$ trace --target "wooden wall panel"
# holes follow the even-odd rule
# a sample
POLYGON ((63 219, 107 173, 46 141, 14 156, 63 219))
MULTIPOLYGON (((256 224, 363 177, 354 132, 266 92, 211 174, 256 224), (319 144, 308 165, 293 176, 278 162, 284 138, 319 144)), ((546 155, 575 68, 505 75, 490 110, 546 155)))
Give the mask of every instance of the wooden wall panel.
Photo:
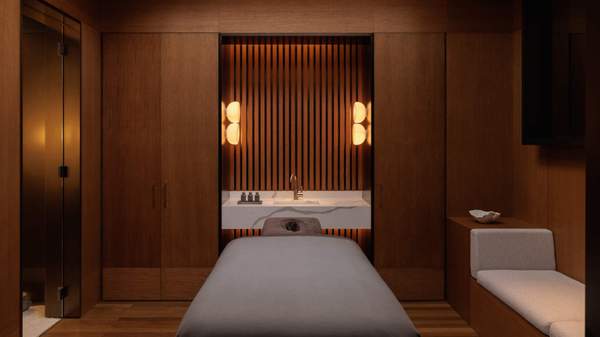
POLYGON ((213 0, 207 1, 177 0, 166 2, 159 0, 152 0, 141 2, 134 0, 111 0, 101 2, 102 9, 101 22, 104 30, 112 32, 174 32, 281 33, 360 33, 383 32, 475 32, 511 32, 513 24, 513 1, 494 0, 490 1, 462 0, 458 1, 436 0, 374 0, 370 1, 312 0, 301 2, 290 0, 274 1, 260 0, 213 0))
POLYGON ((531 223, 545 226, 554 232, 557 257, 558 270, 580 281, 585 282, 585 175, 586 169, 584 149, 575 147, 543 146, 521 145, 521 70, 520 53, 521 33, 518 31, 513 34, 514 67, 513 72, 513 135, 512 139, 514 188, 513 193, 513 216, 531 223))
POLYGON ((97 30, 100 28, 100 2, 95 0, 44 0, 49 4, 66 13, 93 28, 97 30))
POLYGON ((366 37, 356 38, 325 38, 229 37, 223 46, 222 57, 222 97, 224 105, 237 100, 241 105, 241 140, 239 145, 226 144, 223 148, 224 188, 228 190, 289 190, 289 175, 295 173, 305 190, 361 190, 370 188, 370 145, 366 142, 359 146, 352 145, 352 104, 357 100, 367 105, 371 100, 370 39, 366 37))
POLYGON ((374 216, 375 242, 375 265, 381 272, 388 284, 400 299, 442 299, 444 295, 444 279, 445 167, 445 42, 443 34, 375 34, 375 79, 377 111, 374 122, 376 151, 375 164, 375 212, 374 216))
MULTIPOLYGON (((324 235, 348 238, 356 242, 367 256, 370 256, 372 251, 371 242, 371 235, 372 231, 368 229, 352 229, 330 228, 322 229, 322 234, 324 235)), ((246 237, 260 236, 263 230, 259 229, 224 229, 221 236, 222 246, 225 247, 230 242, 235 239, 246 237)))
POLYGON ((160 299, 161 293, 161 272, 160 268, 104 268, 103 273, 103 299, 108 301, 115 300, 156 300, 160 299))
POLYGON ((108 267, 159 267, 161 260, 161 211, 158 193, 161 181, 160 156, 160 92, 161 45, 160 34, 104 34, 103 39, 103 212, 104 216, 103 231, 103 266, 108 267))
POLYGON ((20 248, 19 239, 20 191, 20 66, 20 0, 8 0, 0 2, 0 62, 2 66, 0 78, 0 187, 0 233, 0 282, 2 286, 0 290, 0 337, 17 337, 20 333, 21 314, 19 310, 20 304, 20 248))
POLYGON ((578 149, 553 149, 548 155, 548 226, 553 231, 556 244, 556 254, 557 266, 560 271, 585 283, 585 240, 585 184, 586 166, 584 149, 578 149))
POLYGON ((101 192, 101 134, 102 130, 101 107, 101 69, 102 65, 101 58, 101 34, 88 25, 82 23, 82 84, 81 137, 81 159, 82 183, 81 187, 82 199, 82 272, 81 276, 82 296, 81 311, 82 315, 100 301, 101 297, 101 192))
POLYGON ((162 299, 192 299, 202 282, 193 282, 193 277, 198 275, 198 268, 210 269, 217 259, 218 247, 218 165, 217 143, 218 139, 218 107, 216 98, 218 93, 218 34, 163 34, 161 63, 162 173, 164 193, 162 231, 161 239, 162 245, 162 299), (177 280, 182 281, 179 287, 177 280))
POLYGON ((212 268, 163 268, 161 271, 161 300, 183 300, 190 301, 195 297, 212 270, 212 268))
POLYGON ((447 204, 447 216, 465 216, 470 209, 496 210, 505 214, 512 214, 512 149, 511 142, 513 130, 512 99, 512 34, 457 34, 453 33, 447 35, 447 204))
POLYGON ((448 21, 447 32, 463 32, 508 33, 512 32, 514 23, 513 19, 514 10, 513 1, 499 0, 452 0, 448 2, 447 16, 448 14, 448 21))
POLYGON ((261 0, 245 1, 234 1, 214 0, 201 2, 186 0, 171 1, 167 7, 161 0, 150 0, 143 4, 138 1, 102 1, 102 25, 108 31, 128 31, 149 32, 153 31, 174 32, 214 32, 283 33, 344 32, 348 33, 382 31, 393 29, 404 31, 443 31, 446 25, 446 0, 438 0, 418 1, 414 0, 400 1, 381 0, 375 1, 351 1, 329 0, 324 1, 312 0, 301 3, 291 0, 273 2, 261 0), (131 16, 133 12, 141 15, 131 16))
POLYGON ((198 275, 207 273, 216 261, 218 250, 218 185, 217 172, 218 108, 216 98, 218 94, 218 34, 105 34, 104 39, 104 187, 104 298, 112 300, 159 299, 191 299, 202 283, 198 275), (131 290, 141 283, 145 290, 131 290), (120 161, 119 165, 106 162, 110 159, 120 161))

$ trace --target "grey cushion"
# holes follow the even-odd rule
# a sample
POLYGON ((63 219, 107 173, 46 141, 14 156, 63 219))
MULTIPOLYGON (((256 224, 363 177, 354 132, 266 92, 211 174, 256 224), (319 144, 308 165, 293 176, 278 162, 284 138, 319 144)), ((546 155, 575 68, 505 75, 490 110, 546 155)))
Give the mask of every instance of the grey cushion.
POLYGON ((585 321, 563 321, 561 322, 556 322, 551 325, 550 330, 550 337, 585 337, 585 321))
POLYGON ((319 220, 316 218, 304 217, 294 218, 274 217, 265 220, 262 231, 262 236, 276 236, 299 235, 321 235, 321 226, 319 220), (298 231, 291 231, 286 228, 286 224, 291 222, 295 222, 298 226, 298 231))
POLYGON ((487 270, 478 272, 477 282, 497 297, 546 335, 550 334, 550 328, 553 323, 563 321, 576 321, 585 319, 585 285, 558 272, 537 270, 528 271, 512 270, 487 270))
POLYGON ((478 271, 483 270, 556 270, 553 236, 552 232, 546 229, 475 229, 471 231, 471 274, 476 279, 478 271))

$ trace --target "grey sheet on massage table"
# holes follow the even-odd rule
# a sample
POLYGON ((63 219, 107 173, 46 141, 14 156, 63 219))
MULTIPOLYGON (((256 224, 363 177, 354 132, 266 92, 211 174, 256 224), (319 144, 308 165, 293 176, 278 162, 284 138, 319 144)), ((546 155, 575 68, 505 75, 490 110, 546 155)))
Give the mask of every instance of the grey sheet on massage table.
POLYGON ((377 273, 356 243, 347 239, 323 236, 288 236, 284 237, 251 237, 234 240, 226 247, 209 277, 191 304, 180 325, 177 337, 221 337, 244 336, 278 337, 299 336, 311 337, 322 336, 342 337, 351 336, 362 337, 377 336, 412 337, 418 336, 412 323, 391 291, 377 273))

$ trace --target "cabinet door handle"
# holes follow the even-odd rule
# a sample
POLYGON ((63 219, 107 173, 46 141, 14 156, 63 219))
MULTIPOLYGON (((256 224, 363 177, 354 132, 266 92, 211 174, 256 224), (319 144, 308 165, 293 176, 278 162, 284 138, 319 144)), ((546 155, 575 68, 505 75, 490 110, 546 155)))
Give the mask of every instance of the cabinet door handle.
POLYGON ((152 208, 155 209, 156 207, 156 188, 157 188, 156 184, 153 184, 152 187, 152 208))
POLYGON ((167 209, 167 198, 168 194, 167 189, 167 183, 164 183, 163 188, 163 208, 167 209))

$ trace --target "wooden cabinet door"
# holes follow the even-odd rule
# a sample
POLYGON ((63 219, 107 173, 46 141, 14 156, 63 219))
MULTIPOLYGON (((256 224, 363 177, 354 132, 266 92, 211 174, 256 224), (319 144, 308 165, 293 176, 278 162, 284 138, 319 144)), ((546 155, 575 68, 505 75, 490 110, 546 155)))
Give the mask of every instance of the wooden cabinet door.
POLYGON ((105 300, 160 299, 161 236, 161 208, 160 204, 161 164, 160 76, 161 38, 156 34, 104 34, 103 39, 103 255, 103 294, 105 300))
POLYGON ((375 176, 374 251, 375 265, 384 279, 401 300, 425 300, 444 299, 444 238, 445 204, 445 47, 444 34, 424 34, 400 33, 400 34, 375 34, 375 95, 376 109, 374 113, 375 157, 375 176))
POLYGON ((161 298, 173 300, 193 299, 216 260, 218 252, 218 139, 220 117, 218 105, 218 34, 162 34, 162 84, 161 91, 162 135, 163 220, 162 227, 162 269, 161 298))

